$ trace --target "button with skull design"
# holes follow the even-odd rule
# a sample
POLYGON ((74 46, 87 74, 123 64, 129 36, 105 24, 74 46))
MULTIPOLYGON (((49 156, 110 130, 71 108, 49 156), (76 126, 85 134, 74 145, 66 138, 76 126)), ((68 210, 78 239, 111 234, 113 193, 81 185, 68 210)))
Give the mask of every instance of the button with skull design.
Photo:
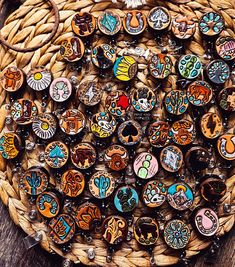
POLYGON ((87 12, 79 12, 74 15, 71 23, 72 29, 74 33, 81 37, 85 37, 90 35, 95 31, 96 27, 96 21, 95 17, 91 14, 87 12))
POLYGON ((219 137, 217 141, 217 148, 219 153, 223 158, 227 160, 234 161, 235 159, 235 134, 224 134, 219 137))
POLYGON ((150 10, 150 11, 147 18, 149 26, 154 30, 159 31, 165 30, 170 24, 171 22, 171 17, 169 12, 166 8, 159 6, 157 6, 150 10))
POLYGON ((115 171, 119 171, 124 169, 127 167, 129 159, 129 155, 128 152, 125 147, 118 145, 114 144, 116 145, 111 145, 110 147, 105 150, 104 156, 104 160, 108 167, 113 170, 115 171))
POLYGON ((141 87, 143 88, 137 88, 132 91, 131 100, 132 104, 136 111, 141 112, 148 112, 152 110, 155 107, 156 103, 156 98, 155 94, 150 88, 146 87, 141 87))
POLYGON ((103 33, 107 35, 112 36, 116 34, 120 31, 122 24, 122 22, 120 16, 116 13, 110 10, 108 10, 101 13, 98 18, 98 24, 99 30, 103 33))
POLYGON ((69 62, 75 62, 79 60, 83 57, 85 51, 85 47, 81 39, 77 37, 70 37, 63 41, 62 41, 60 49, 60 54, 64 60, 65 60, 69 62))
POLYGON ((121 143, 127 146, 130 146, 138 144, 141 140, 143 136, 143 134, 141 126, 139 123, 133 120, 128 120, 130 121, 126 121, 121 124, 118 129, 118 137, 121 143))
POLYGON ((171 172, 176 172, 182 167, 183 159, 183 154, 181 150, 177 147, 173 145, 171 145, 166 147, 161 151, 160 156, 160 161, 162 166, 166 171, 171 172))
POLYGON ((51 192, 43 192, 37 197, 36 202, 36 207, 40 214, 47 218, 52 218, 58 215, 60 210, 60 202, 58 197, 55 193, 51 192))
POLYGON ((220 36, 216 41, 215 45, 217 53, 223 60, 231 60, 235 59, 235 39, 230 36, 220 36))
POLYGON ((193 19, 192 16, 187 16, 179 14, 172 20, 172 31, 175 36, 179 39, 188 39, 193 36, 196 30, 196 23, 193 19))
POLYGON ((84 105, 89 106, 94 106, 98 104, 101 100, 102 95, 102 91, 101 87, 98 82, 94 81, 85 81, 80 84, 77 90, 77 95, 79 99, 84 105))
POLYGON ((137 73, 138 69, 138 65, 136 61, 133 57, 129 56, 120 56, 115 62, 113 69, 114 75, 118 80, 123 81, 129 81, 135 77, 137 73))
POLYGON ((6 68, 1 72, 0 77, 0 79, 1 85, 3 89, 9 92, 15 92, 19 90, 23 85, 25 80, 25 76, 23 71, 20 69, 14 66, 11 66, 6 68))
POLYGON ((166 94, 164 101, 165 107, 168 113, 175 115, 181 115, 186 112, 187 109, 189 104, 189 101, 186 94, 182 91, 178 90, 173 90, 166 94))
POLYGON ((168 77, 171 73, 172 72, 173 64, 170 56, 162 53, 158 53, 160 54, 154 54, 151 58, 149 62, 149 67, 150 73, 154 78, 159 79, 164 79, 168 77))
POLYGON ((226 111, 229 112, 234 112, 235 110, 235 87, 228 87, 221 90, 218 96, 218 102, 221 108, 226 111))
POLYGON ((107 69, 113 66, 114 63, 116 59, 116 53, 113 47, 107 44, 101 44, 93 48, 92 53, 92 61, 95 66, 102 69, 107 69))
POLYGON ((49 92, 52 99, 57 102, 63 102, 67 100, 71 96, 72 92, 72 85, 68 79, 63 77, 58 78, 54 79, 50 86, 49 92))
POLYGON ((145 29, 147 25, 147 21, 146 17, 141 10, 134 10, 132 11, 127 12, 123 20, 123 26, 126 32, 131 35, 137 35, 143 32, 145 29))
POLYGON ((217 114, 216 113, 208 112, 202 116, 200 122, 201 130, 203 134, 206 138, 212 139, 216 138, 220 135, 221 135, 224 129, 221 117, 217 114))
POLYGON ((67 163, 69 155, 69 151, 68 148, 63 142, 59 141, 53 141, 46 146, 45 151, 45 160, 48 165, 52 168, 60 168, 64 166, 67 163))
POLYGON ((12 132, 3 132, 0 137, 0 150, 1 156, 5 159, 11 159, 16 158, 19 154, 22 148, 22 142, 20 136, 12 132))

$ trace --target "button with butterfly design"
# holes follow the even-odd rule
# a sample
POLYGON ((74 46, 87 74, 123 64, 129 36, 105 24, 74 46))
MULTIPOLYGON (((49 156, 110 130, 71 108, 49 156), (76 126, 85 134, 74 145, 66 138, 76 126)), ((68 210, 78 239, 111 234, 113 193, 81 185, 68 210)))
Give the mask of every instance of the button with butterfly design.
POLYGON ((125 14, 125 16, 123 19, 123 26, 126 32, 131 35, 137 35, 142 33, 145 29, 147 25, 147 21, 146 17, 142 11, 138 10, 131 10, 125 14))
POLYGON ((171 21, 171 16, 168 10, 165 8, 161 6, 157 6, 150 10, 150 11, 147 18, 149 26, 154 30, 159 31, 165 30, 170 25, 171 21))
POLYGON ((133 57, 129 56, 120 56, 115 62, 113 69, 114 75, 118 80, 123 81, 129 81, 135 77, 137 73, 138 69, 138 65, 136 61, 133 57))
POLYGON ((235 40, 233 37, 229 36, 220 36, 216 41, 215 46, 217 53, 223 60, 231 60, 235 59, 235 40))
POLYGON ((89 106, 94 106, 98 104, 101 100, 101 98, 103 93, 101 87, 99 83, 95 81, 83 81, 79 86, 77 90, 77 95, 79 99, 84 105, 89 106))
POLYGON ((176 172, 181 169, 183 162, 183 154, 181 150, 177 146, 171 145, 162 149, 161 153, 160 154, 160 162, 162 166, 166 171, 171 172, 176 172))
POLYGON ((157 101, 156 98, 155 94, 150 88, 146 87, 140 87, 142 88, 137 88, 132 91, 131 97, 131 101, 132 105, 136 111, 141 112, 148 112, 152 110, 155 106, 157 101))
POLYGON ((36 207, 40 214, 47 218, 52 218, 58 215, 60 210, 60 201, 57 195, 53 192, 43 192, 37 197, 36 202, 36 207))
POLYGON ((151 58, 149 62, 149 69, 150 73, 154 78, 159 79, 164 79, 168 77, 171 73, 172 72, 173 64, 172 60, 170 56, 162 53, 158 53, 160 54, 154 54, 151 58))
POLYGON ((183 40, 188 39, 193 36, 196 30, 196 23, 193 18, 192 16, 187 16, 180 14, 177 15, 177 16, 173 18, 172 23, 172 31, 175 36, 176 37, 183 40))
POLYGON ((0 82, 3 89, 9 92, 15 92, 19 90, 24 84, 25 79, 25 75, 23 71, 15 66, 11 66, 6 68, 1 72, 0 78, 0 82))
POLYGON ((95 31, 96 27, 96 20, 94 16, 90 13, 86 12, 78 12, 73 16, 71 24, 72 29, 75 34, 81 37, 86 37, 90 35, 95 31))
POLYGON ((212 61, 207 65, 206 72, 207 76, 210 81, 211 82, 218 85, 224 84, 225 82, 229 80, 230 76, 230 68, 228 64, 224 61, 220 59, 217 59, 212 61))
POLYGON ((121 124, 118 129, 118 137, 121 143, 127 146, 132 146, 138 144, 141 140, 143 136, 143 134, 141 126, 139 123, 133 120, 129 120, 131 121, 126 121, 121 124))
POLYGON ((120 16, 116 13, 112 11, 108 10, 101 13, 98 18, 98 26, 100 31, 105 34, 109 36, 112 36, 118 33, 120 30, 122 26, 122 22, 120 16))
POLYGON ((52 75, 50 71, 44 67, 39 67, 39 66, 30 70, 28 74, 26 79, 28 86, 32 89, 36 91, 42 91, 48 88, 49 88, 50 85, 52 81, 52 75))
POLYGON ((107 69, 113 66, 114 63, 116 59, 116 53, 113 47, 107 44, 101 44, 93 48, 92 53, 92 61, 95 66, 102 69, 107 69))
POLYGON ((68 79, 63 77, 59 77, 59 78, 54 79, 50 86, 49 92, 52 99, 56 102, 63 102, 67 100, 68 100, 72 93, 72 85, 68 79))
POLYGON ((79 60, 83 57, 85 51, 85 47, 84 44, 80 38, 76 37, 68 37, 68 38, 62 41, 60 49, 60 54, 64 60, 68 61, 69 62, 75 62, 79 60))
POLYGON ((228 87, 221 90, 218 95, 218 103, 221 108, 225 111, 230 112, 234 112, 235 110, 235 87, 228 87))
POLYGON ((219 137, 217 141, 217 148, 220 155, 225 159, 231 161, 235 160, 235 134, 224 134, 219 137))
POLYGON ((57 129, 57 122, 54 116, 55 115, 53 115, 49 113, 42 113, 44 114, 39 114, 34 120, 33 118, 32 128, 33 132, 40 138, 44 139, 48 139, 52 138, 55 134, 57 129))
POLYGON ((69 151, 68 148, 63 142, 59 141, 53 141, 46 146, 45 151, 45 160, 48 165, 52 168, 60 168, 64 166, 67 163, 69 155, 69 151))
POLYGON ((1 134, 0 141, 0 150, 1 156, 5 159, 13 159, 17 157, 22 149, 22 142, 20 136, 12 132, 5 132, 1 134))
POLYGON ((200 32, 204 35, 211 37, 218 35, 224 29, 225 25, 224 19, 223 18, 220 14, 213 11, 211 11, 201 16, 201 17, 198 24, 200 32))
POLYGON ((223 133, 224 128, 223 125, 221 117, 216 113, 208 112, 201 117, 200 124, 201 130, 203 134, 206 138, 212 139, 216 138, 223 133))

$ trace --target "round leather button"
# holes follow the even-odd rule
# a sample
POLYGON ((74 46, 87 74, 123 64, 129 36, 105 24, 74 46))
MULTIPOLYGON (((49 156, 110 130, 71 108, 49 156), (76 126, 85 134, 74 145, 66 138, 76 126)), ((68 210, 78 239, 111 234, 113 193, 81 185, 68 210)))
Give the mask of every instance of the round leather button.
POLYGON ((172 20, 172 31, 175 36, 179 39, 184 39, 182 40, 188 39, 193 36, 196 30, 196 24, 192 17, 179 14, 172 20))
POLYGON ((201 130, 203 134, 206 138, 212 139, 216 138, 220 135, 221 135, 224 129, 221 117, 217 114, 215 113, 209 112, 205 114, 202 117, 200 122, 201 130))
POLYGON ((32 128, 33 131, 39 138, 44 139, 48 139, 52 138, 55 134, 57 129, 57 122, 55 118, 52 114, 48 113, 42 113, 44 114, 39 114, 37 117, 33 119, 32 128))
POLYGON ((52 218, 58 215, 58 214, 60 210, 60 204, 59 199, 54 192, 43 192, 37 197, 36 202, 36 207, 40 214, 47 218, 52 218))
POLYGON ((36 105, 33 101, 25 99, 19 99, 15 101, 11 107, 10 113, 12 118, 17 124, 22 125, 26 125, 32 123, 32 120, 37 116, 38 112, 37 106, 36 105))
POLYGON ((123 20, 123 26, 126 32, 131 35, 137 35, 143 32, 145 29, 147 25, 147 21, 146 17, 141 10, 132 10, 128 12, 127 12, 123 20))
POLYGON ((177 90, 171 90, 165 97, 164 102, 166 110, 171 114, 176 115, 182 115, 187 110, 189 103, 189 101, 186 95, 183 91, 177 90))
POLYGON ((156 103, 156 98, 155 94, 150 88, 146 87, 141 87, 143 88, 138 88, 134 89, 131 95, 131 99, 132 105, 135 109, 136 111, 141 112, 148 112, 152 110, 155 107, 156 103))
POLYGON ((75 233, 75 223, 72 217, 68 214, 60 214, 55 218, 51 219, 51 220, 49 223, 49 235, 52 240, 57 244, 62 244, 66 243, 72 239, 75 233))
POLYGON ((69 155, 69 152, 67 147, 63 142, 59 141, 54 141, 50 143, 49 143, 45 149, 45 160, 48 165, 52 168, 60 168, 64 166, 67 163, 69 155))
POLYGON ((76 145, 70 149, 71 155, 71 160, 74 165, 75 166, 80 169, 87 169, 94 165, 96 161, 97 155, 95 148, 91 144, 84 142, 83 142, 76 145))
POLYGON ((130 101, 129 97, 126 92, 125 92, 121 90, 116 90, 118 91, 112 91, 108 96, 106 99, 106 107, 111 114, 119 117, 124 116, 129 109, 130 107, 130 101))
POLYGON ((204 170, 207 168, 208 168, 211 158, 211 156, 207 149, 204 148, 200 146, 194 146, 188 150, 185 156, 185 162, 188 169, 193 172, 196 172, 204 170))
POLYGON ((9 92, 15 92, 19 90, 23 86, 25 79, 24 74, 22 70, 14 66, 12 66, 5 68, 1 73, 0 78, 0 82, 2 86, 3 89, 9 92))
POLYGON ((77 95, 79 99, 84 105, 89 106, 94 106, 98 104, 101 100, 102 95, 102 91, 101 87, 98 82, 92 81, 85 81, 80 84, 78 89, 77 91, 77 95))
POLYGON ((115 171, 119 171, 124 169, 127 167, 129 160, 129 155, 127 150, 123 146, 117 145, 111 145, 111 146, 105 150, 104 156, 104 160, 108 167, 113 170, 115 171))
POLYGON ((71 96, 72 92, 72 86, 70 82, 67 78, 59 77, 61 78, 58 78, 54 79, 50 86, 49 92, 52 99, 57 102, 63 102, 67 100, 71 96))
POLYGON ((131 121, 126 121, 121 124, 118 129, 118 137, 121 143, 125 145, 130 146, 135 145, 141 141, 143 134, 141 126, 139 123, 133 120, 129 120, 131 121))
POLYGON ((158 166, 158 162, 155 156, 148 152, 143 152, 139 154, 138 154, 135 159, 133 163, 133 168, 136 175, 140 178, 145 179, 149 179, 156 175, 156 172, 157 174, 159 168, 158 166))
POLYGON ((149 67, 150 73, 154 78, 159 79, 164 79, 168 77, 171 73, 172 72, 173 64, 170 56, 162 53, 158 54, 154 54, 151 58, 149 62, 149 67))
POLYGON ((215 84, 223 84, 229 79, 230 75, 230 69, 228 64, 222 60, 218 59, 213 61, 208 64, 206 69, 207 73, 207 75, 210 81, 215 84))
POLYGON ((85 179, 84 175, 80 172, 76 170, 71 169, 69 170, 68 170, 64 173, 63 174, 61 180, 61 189, 63 193, 67 196, 72 197, 76 197, 80 195, 83 191, 85 187, 85 179))
POLYGON ((191 54, 188 54, 181 57, 178 63, 178 69, 181 76, 186 79, 196 79, 201 73, 203 69, 202 66, 202 64, 199 58, 195 55, 191 54))
POLYGON ((213 94, 213 90, 212 88, 207 82, 203 81, 195 81, 189 85, 187 89, 187 97, 190 103, 196 106, 204 106, 210 102, 212 98, 213 94))
POLYGON ((183 221, 179 220, 171 220, 165 225, 164 232, 164 239, 168 246, 174 249, 181 249, 187 246, 188 243, 190 239, 190 230, 189 228, 183 221))
POLYGON ((160 161, 162 166, 166 171, 171 172, 176 172, 182 167, 183 159, 183 154, 181 150, 178 147, 171 145, 164 148, 163 149, 160 154, 160 161))
POLYGON ((49 182, 49 175, 45 168, 39 167, 31 167, 21 176, 20 181, 20 186, 24 191, 26 193, 33 196, 38 195, 45 191, 47 189, 49 182))
POLYGON ((77 37, 70 37, 65 40, 62 41, 60 49, 60 53, 63 59, 69 62, 75 62, 79 60, 83 57, 85 51, 85 47, 81 39, 77 37))
POLYGON ((120 56, 115 62, 113 69, 114 75, 118 80, 123 81, 129 81, 135 77, 137 73, 138 69, 138 65, 136 61, 133 57, 129 56, 120 56))
POLYGON ((192 205, 194 200, 194 196, 191 188, 186 184, 181 182, 179 183, 172 184, 168 189, 167 192, 167 198, 168 202, 173 208, 181 211, 190 208, 192 205))
POLYGON ((219 153, 224 159, 233 161, 234 159, 235 161, 235 134, 224 134, 219 137, 217 141, 217 148, 219 153))
POLYGON ((67 109, 61 116, 59 122, 60 127, 63 132, 69 135, 75 135, 79 133, 84 129, 86 122, 84 114, 80 111, 76 109, 67 109))
POLYGON ((103 171, 99 171, 92 175, 91 179, 90 177, 89 185, 89 189, 92 195, 97 198, 99 199, 103 199, 109 197, 113 192, 115 188, 115 179, 110 173, 103 171))
POLYGON ((223 17, 219 14, 215 12, 212 11, 205 14, 200 18, 199 23, 199 29, 201 32, 203 34, 207 36, 215 36, 219 34, 224 28, 225 27, 225 23, 223 17))
POLYGON ((159 229, 158 224, 156 220, 150 217, 139 217, 134 224, 133 230, 134 232, 134 236, 138 243, 139 243, 142 245, 148 246, 149 245, 153 245, 157 242, 159 235, 159 229))
POLYGON ((105 241, 111 245, 117 245, 121 243, 126 239, 128 230, 128 226, 127 222, 123 217, 115 215, 111 215, 104 220, 102 224, 102 236, 105 241))
POLYGON ((217 202, 226 194, 227 190, 226 183, 225 185, 224 181, 219 178, 209 178, 204 181, 203 182, 200 187, 200 191, 202 196, 206 201, 213 202, 217 202))
POLYGON ((146 206, 151 208, 155 208, 160 206, 165 202, 166 198, 167 189, 165 185, 160 181, 156 180, 151 180, 153 181, 149 181, 144 187, 142 193, 142 198, 143 202, 146 206))
POLYGON ((231 112, 235 111, 235 87, 228 87, 221 90, 218 96, 218 102, 221 108, 226 111, 231 112))
POLYGON ((195 223, 195 225, 200 234, 204 235, 205 236, 213 236, 217 231, 219 227, 219 220, 217 215, 212 209, 208 208, 200 208, 202 209, 198 210, 196 214, 194 219, 195 223))
POLYGON ((216 41, 215 45, 217 53, 223 60, 231 60, 235 59, 235 39, 229 36, 220 36, 216 41))
POLYGON ((127 185, 119 188, 117 190, 114 197, 114 204, 116 209, 120 212, 125 213, 132 212, 138 205, 139 201, 139 197, 137 192, 135 188, 131 186, 127 185))
POLYGON ((147 18, 149 26, 153 29, 159 31, 164 30, 170 25, 171 21, 171 17, 169 12, 166 8, 159 6, 157 6, 150 10, 150 11, 147 18))
POLYGON ((116 55, 115 51, 113 47, 107 44, 101 44, 93 48, 92 53, 92 61, 95 66, 102 69, 107 69, 113 66, 114 63, 116 59, 116 55))
POLYGON ((19 155, 21 148, 22 144, 20 136, 12 132, 5 132, 1 134, 0 141, 0 150, 1 156, 5 159, 11 159, 15 158, 19 155))
POLYGON ((52 75, 50 71, 44 67, 36 67, 32 69, 31 69, 27 75, 26 81, 27 81, 28 86, 32 89, 36 91, 41 91, 46 89, 49 88, 50 85, 52 81, 52 75))
POLYGON ((116 13, 112 11, 108 10, 101 13, 98 18, 98 26, 100 31, 105 34, 111 36, 116 34, 120 31, 122 24, 122 22, 120 16, 116 13))
POLYGON ((85 37, 90 35, 95 31, 96 27, 96 21, 95 17, 91 14, 87 12, 78 12, 80 13, 76 13, 73 17, 71 24, 72 29, 75 34, 81 37, 85 37))

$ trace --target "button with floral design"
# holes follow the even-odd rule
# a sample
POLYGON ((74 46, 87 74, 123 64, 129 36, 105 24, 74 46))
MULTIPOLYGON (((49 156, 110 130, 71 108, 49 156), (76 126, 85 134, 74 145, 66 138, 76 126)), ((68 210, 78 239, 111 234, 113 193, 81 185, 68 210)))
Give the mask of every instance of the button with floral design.
POLYGON ((81 37, 85 37, 90 35, 95 31, 96 25, 96 20, 94 16, 90 13, 86 12, 78 12, 80 13, 76 13, 73 17, 71 24, 72 29, 75 34, 81 37))
POLYGON ((201 126, 201 130, 203 134, 206 138, 212 139, 216 138, 223 133, 224 128, 223 127, 222 119, 221 118, 218 114, 210 112, 208 112, 201 117, 200 126, 201 126))
POLYGON ((126 121, 121 124, 118 129, 118 137, 121 143, 127 146, 130 146, 138 144, 141 140, 143 136, 143 134, 141 126, 139 123, 133 120, 128 120, 130 121, 126 121))
POLYGON ((147 21, 146 17, 141 10, 131 10, 125 14, 125 16, 123 20, 123 25, 126 32, 131 35, 137 35, 143 32, 145 29, 147 25, 147 21))
POLYGON ((160 154, 160 161, 162 166, 166 171, 171 172, 176 172, 182 167, 183 159, 183 154, 181 150, 177 147, 173 145, 171 145, 164 148, 163 149, 160 154))
POLYGON ((173 66, 173 64, 170 56, 162 53, 158 54, 154 54, 151 58, 149 62, 149 67, 150 73, 154 78, 159 79, 163 79, 167 77, 171 74, 173 66))
POLYGON ((51 192, 43 192, 37 197, 36 202, 36 207, 40 214, 47 218, 52 218, 58 215, 58 214, 60 210, 60 203, 59 199, 55 193, 51 192))
POLYGON ((62 41, 60 49, 60 54, 64 60, 68 61, 69 62, 75 62, 79 60, 83 57, 85 51, 85 47, 84 44, 80 38, 76 37, 68 37, 68 38, 62 41))
POLYGON ((1 156, 5 159, 12 159, 16 158, 19 154, 22 148, 22 142, 20 136, 12 132, 5 132, 1 134, 0 141, 0 150, 1 156))
POLYGON ((219 14, 213 11, 212 11, 205 14, 200 18, 199 23, 199 29, 201 33, 207 36, 215 36, 219 34, 224 28, 225 27, 225 23, 223 17, 219 14))
POLYGON ((101 44, 93 48, 92 53, 92 61, 95 66, 102 69, 107 69, 113 66, 114 63, 116 59, 116 55, 115 51, 113 47, 107 44, 101 44))
POLYGON ((33 131, 39 138, 44 139, 48 139, 52 138, 55 134, 57 129, 57 122, 54 116, 55 115, 53 115, 49 113, 42 113, 44 114, 39 114, 34 120, 33 118, 32 129, 33 131))
POLYGON ((154 30, 159 31, 164 30, 170 25, 171 21, 171 17, 169 12, 166 8, 159 6, 157 6, 150 10, 150 11, 147 18, 149 26, 154 30))
POLYGON ((129 56, 120 56, 115 62, 113 69, 114 75, 118 80, 123 81, 129 81, 135 77, 137 73, 138 69, 138 65, 136 61, 133 57, 129 56))
POLYGON ((193 36, 196 30, 196 23, 193 19, 192 16, 187 16, 179 14, 177 16, 173 18, 172 23, 172 31, 175 36, 179 39, 184 39, 182 40, 188 39, 193 36))
POLYGON ((112 11, 108 10, 101 13, 98 18, 98 24, 99 30, 103 33, 107 35, 112 36, 116 34, 120 31, 122 24, 122 22, 120 16, 116 13, 112 11))
POLYGON ((230 75, 230 70, 229 66, 225 61, 218 59, 216 60, 214 60, 208 64, 206 69, 207 73, 207 75, 210 81, 215 84, 223 84, 229 79, 230 75))
POLYGON ((67 162, 68 161, 69 153, 68 147, 62 142, 60 141, 54 141, 50 143, 49 143, 45 149, 45 160, 48 165, 52 168, 60 168, 64 166, 67 162))
POLYGON ((6 68, 1 72, 0 77, 0 82, 3 89, 9 92, 15 92, 19 90, 23 85, 25 80, 25 76, 23 71, 15 66, 11 66, 6 68))
POLYGON ((108 110, 112 115, 120 117, 120 116, 124 116, 129 109, 130 107, 130 101, 129 97, 126 92, 125 92, 121 90, 116 90, 118 91, 113 91, 107 96, 106 101, 106 107, 108 110))
POLYGON ((32 89, 36 91, 41 91, 46 89, 49 88, 50 85, 52 81, 52 75, 50 71, 44 67, 36 67, 32 69, 31 69, 27 75, 27 78, 26 78, 28 86, 32 89))

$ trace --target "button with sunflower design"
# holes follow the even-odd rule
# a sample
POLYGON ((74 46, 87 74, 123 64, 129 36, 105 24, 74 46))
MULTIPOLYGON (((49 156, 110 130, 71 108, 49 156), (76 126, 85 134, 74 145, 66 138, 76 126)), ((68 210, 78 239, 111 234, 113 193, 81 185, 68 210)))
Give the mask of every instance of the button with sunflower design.
POLYGON ((33 118, 32 128, 33 132, 40 138, 44 139, 48 139, 52 138, 55 134, 57 129, 57 122, 54 116, 55 115, 53 115, 49 113, 42 113, 44 114, 39 114, 34 120, 33 118))
POLYGON ((133 57, 129 56, 120 56, 115 62, 113 69, 114 75, 118 80, 123 81, 129 81, 135 77, 137 73, 138 67, 138 65, 136 61, 133 57))
POLYGON ((52 75, 50 71, 44 67, 36 67, 32 69, 31 69, 27 75, 26 81, 27 81, 28 86, 32 89, 36 91, 41 91, 46 89, 49 88, 50 85, 52 81, 52 75))

